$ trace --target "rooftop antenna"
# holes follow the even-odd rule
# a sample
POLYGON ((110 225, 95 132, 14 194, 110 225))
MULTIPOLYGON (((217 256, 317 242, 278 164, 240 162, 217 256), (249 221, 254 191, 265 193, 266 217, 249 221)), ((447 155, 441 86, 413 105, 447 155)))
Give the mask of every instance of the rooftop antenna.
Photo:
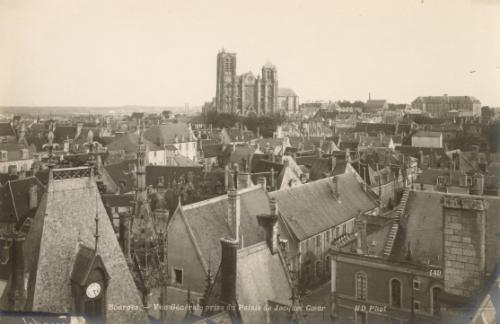
POLYGON ((97 255, 98 242, 99 236, 98 225, 99 221, 98 212, 98 194, 96 189, 96 207, 95 224, 96 224, 95 227, 96 231, 94 237, 95 235, 95 252, 97 255))

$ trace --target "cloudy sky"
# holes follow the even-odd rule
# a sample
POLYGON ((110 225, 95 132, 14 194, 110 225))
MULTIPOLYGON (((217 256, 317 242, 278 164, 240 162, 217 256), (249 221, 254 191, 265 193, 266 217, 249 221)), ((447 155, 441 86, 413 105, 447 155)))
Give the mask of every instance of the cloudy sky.
POLYGON ((238 74, 250 70, 257 74, 263 64, 270 61, 277 66, 280 86, 294 88, 302 101, 309 100, 367 99, 369 91, 376 98, 384 98, 394 102, 411 102, 417 95, 475 95, 486 105, 500 106, 500 0, 272 0, 235 1, 227 0, 0 0, 0 105, 185 105, 199 105, 215 96, 216 55, 220 48, 237 53, 238 74))

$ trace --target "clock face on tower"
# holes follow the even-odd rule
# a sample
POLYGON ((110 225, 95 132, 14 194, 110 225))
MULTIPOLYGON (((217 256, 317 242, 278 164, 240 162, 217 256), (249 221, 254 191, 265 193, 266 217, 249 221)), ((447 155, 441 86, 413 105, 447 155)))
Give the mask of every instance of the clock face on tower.
POLYGON ((89 284, 86 289, 86 293, 87 297, 92 299, 98 297, 102 289, 100 284, 96 282, 89 284))

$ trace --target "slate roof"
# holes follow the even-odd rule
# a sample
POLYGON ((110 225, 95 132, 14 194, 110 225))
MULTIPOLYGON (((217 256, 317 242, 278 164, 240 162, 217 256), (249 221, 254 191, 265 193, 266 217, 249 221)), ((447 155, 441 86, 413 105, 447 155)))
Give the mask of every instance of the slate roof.
POLYGON ((37 186, 37 206, 39 204, 45 190, 44 186, 35 176, 26 178, 8 181, 4 186, 0 187, 0 222, 12 222, 20 225, 26 218, 34 216, 36 209, 29 209, 29 193, 31 186, 37 186))
MULTIPOLYGON (((259 305, 263 308, 270 301, 284 305, 291 306, 292 286, 286 264, 280 252, 273 255, 265 241, 237 250, 237 270, 236 287, 237 303, 240 305, 259 305)), ((267 311, 240 310, 240 315, 243 323, 267 323, 267 311)))
POLYGON ((222 148, 222 145, 220 144, 206 144, 202 145, 201 149, 203 152, 203 154, 204 158, 208 158, 217 157, 219 154, 222 148))
MULTIPOLYGON (((391 258, 396 260, 405 261, 409 243, 412 257, 412 262, 425 263, 429 260, 431 264, 443 266, 443 213, 440 200, 445 194, 440 192, 420 191, 415 191, 411 190, 409 196, 405 212, 408 216, 407 220, 402 223, 393 247, 391 258)), ((500 232, 500 220, 493 218, 500 207, 500 197, 488 197, 482 196, 481 198, 487 199, 490 206, 488 212, 489 217, 487 222, 490 222, 486 229, 495 232, 497 239, 500 232)), ((487 258, 487 263, 489 266, 496 261, 492 258, 487 258)), ((498 254, 500 241, 497 240, 497 252, 498 254)), ((469 195, 464 195, 464 197, 472 197, 469 195)))
POLYGON ((325 158, 317 158, 311 166, 309 179, 313 181, 327 177, 325 175, 329 176, 342 174, 346 171, 347 161, 335 159, 336 160, 332 163, 332 157, 327 157, 325 158), (333 167, 333 175, 332 172, 332 165, 333 167))
MULTIPOLYGON (((128 133, 121 136, 116 137, 114 141, 107 145, 108 151, 124 151, 130 153, 137 153, 138 151, 139 135, 135 133, 128 133)), ((145 138, 144 137, 143 143, 147 145, 149 151, 162 150, 158 146, 145 138)))
POLYGON ((371 198, 362 190, 362 186, 353 173, 346 173, 335 177, 338 179, 338 188, 340 195, 340 202, 334 198, 331 187, 332 178, 326 178, 304 184, 296 187, 270 192, 269 195, 277 200, 279 207, 280 214, 299 241, 306 239, 346 221, 359 215, 360 212, 371 210, 377 207, 375 201, 371 198))
MULTIPOLYGON (((228 202, 227 195, 223 195, 211 199, 181 207, 181 212, 187 224, 192 230, 194 240, 201 252, 202 262, 208 265, 209 258, 213 264, 220 264, 221 256, 220 238, 227 238, 232 236, 230 228, 226 221, 226 217, 228 212, 228 202)), ((265 191, 256 185, 255 187, 240 190, 240 232, 243 238, 244 245, 248 246, 264 240, 264 234, 257 222, 257 214, 270 214, 268 198, 265 191)))
MULTIPOLYGON (((25 264, 30 276, 28 284, 27 311, 44 312, 63 314, 72 312, 74 303, 71 288, 71 272, 74 267, 79 246, 93 247, 95 243, 95 218, 97 213, 99 220, 99 239, 98 252, 110 277, 107 290, 106 303, 121 305, 143 305, 137 289, 101 199, 96 199, 98 192, 96 183, 87 177, 79 178, 66 178, 59 180, 52 180, 49 184, 49 192, 44 195, 25 243, 25 264)), ((149 323, 146 312, 141 307, 139 310, 119 311, 111 309, 106 310, 106 322, 115 323, 134 322, 149 323)), ((57 169, 53 172, 64 172, 57 169)))
POLYGON ((377 133, 382 132, 387 135, 394 135, 396 132, 396 125, 392 124, 384 123, 366 123, 360 122, 356 124, 356 126, 353 131, 356 132, 377 133))
POLYGON ((11 124, 10 123, 0 122, 0 136, 16 136, 15 132, 11 124))
POLYGON ((135 195, 133 194, 103 194, 101 195, 104 205, 108 207, 131 207, 135 205, 135 195))
POLYGON ((7 151, 7 160, 10 161, 17 161, 22 159, 22 154, 21 150, 26 149, 28 150, 28 157, 31 158, 34 156, 32 154, 35 150, 34 146, 28 146, 22 143, 0 143, 0 151, 7 151))
POLYGON ((120 186, 120 183, 124 183, 123 192, 127 193, 134 190, 135 182, 135 176, 133 173, 135 166, 135 160, 126 160, 119 163, 109 165, 105 166, 105 170, 117 186, 120 186))
POLYGON ((159 145, 176 143, 175 142, 176 135, 180 143, 183 136, 184 138, 184 142, 193 141, 193 134, 191 130, 186 123, 180 122, 175 123, 170 123, 158 125, 153 126, 144 131, 144 138, 153 143, 159 145))
POLYGON ((442 136, 442 133, 440 132, 422 131, 420 131, 412 135, 414 137, 430 137, 437 138, 442 136))

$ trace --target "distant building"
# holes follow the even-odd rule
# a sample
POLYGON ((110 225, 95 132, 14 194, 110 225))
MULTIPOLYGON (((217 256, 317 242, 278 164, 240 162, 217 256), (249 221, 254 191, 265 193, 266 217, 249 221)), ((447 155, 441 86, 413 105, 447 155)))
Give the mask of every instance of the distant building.
POLYGON ((388 110, 389 106, 387 100, 381 100, 369 99, 366 103, 364 108, 364 112, 369 113, 374 113, 386 110, 388 110))
POLYGON ((427 147, 442 148, 443 146, 443 136, 441 132, 436 132, 420 131, 413 135, 411 139, 412 142, 412 146, 417 147, 427 147))
POLYGON ((279 108, 278 103, 278 81, 277 70, 275 66, 269 63, 265 64, 262 68, 261 75, 254 76, 252 72, 248 72, 241 75, 236 75, 236 54, 227 52, 223 49, 217 56, 217 80, 215 105, 217 112, 245 115, 252 113, 260 115, 278 112, 279 108))
POLYGON ((278 107, 279 111, 286 112, 284 113, 294 114, 299 112, 299 98, 298 96, 292 89, 288 88, 279 88, 278 93, 278 107))
POLYGON ((428 96, 424 97, 422 96, 415 99, 412 103, 412 108, 430 114, 431 116, 440 117, 446 116, 451 114, 455 114, 459 116, 481 116, 481 102, 476 98, 472 96, 450 96, 446 95, 440 96, 428 96))

